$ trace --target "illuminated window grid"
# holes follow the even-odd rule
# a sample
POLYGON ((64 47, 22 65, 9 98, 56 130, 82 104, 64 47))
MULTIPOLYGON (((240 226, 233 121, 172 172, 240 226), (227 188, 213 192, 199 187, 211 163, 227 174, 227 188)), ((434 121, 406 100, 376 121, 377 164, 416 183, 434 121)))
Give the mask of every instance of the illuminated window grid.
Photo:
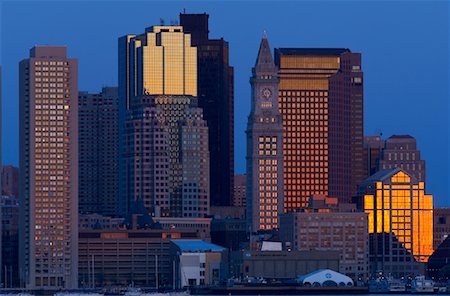
POLYGON ((288 91, 279 91, 279 108, 283 118, 284 138, 283 148, 284 150, 284 195, 285 213, 293 210, 306 207, 309 197, 313 194, 319 194, 328 195, 328 91, 310 91, 306 90, 300 91, 296 90, 288 91))
POLYGON ((65 160, 70 158, 70 149, 69 136, 70 132, 69 117, 70 108, 69 87, 68 81, 69 77, 67 62, 45 61, 36 61, 35 65, 34 104, 35 142, 34 146, 35 158, 35 177, 34 181, 35 195, 35 208, 34 212, 35 220, 35 241, 36 271, 37 275, 52 273, 61 275, 65 273, 65 252, 70 252, 70 244, 66 244, 70 239, 70 215, 70 182, 64 177, 70 168, 65 160))
POLYGON ((432 246, 433 236, 433 215, 432 196, 424 194, 424 183, 420 181, 418 185, 412 184, 409 176, 402 172, 399 172, 391 178, 392 185, 385 185, 381 182, 377 182, 376 189, 376 196, 372 195, 364 195, 364 202, 365 211, 369 214, 368 221, 368 227, 369 233, 387 233, 392 232, 408 251, 412 253, 417 261, 422 262, 427 262, 429 257, 433 252, 432 246))
POLYGON ((258 153, 260 157, 258 166, 259 176, 259 229, 264 230, 269 230, 274 228, 278 228, 278 194, 277 190, 278 186, 278 167, 277 160, 272 158, 277 155, 277 138, 270 136, 260 136, 258 140, 258 153))

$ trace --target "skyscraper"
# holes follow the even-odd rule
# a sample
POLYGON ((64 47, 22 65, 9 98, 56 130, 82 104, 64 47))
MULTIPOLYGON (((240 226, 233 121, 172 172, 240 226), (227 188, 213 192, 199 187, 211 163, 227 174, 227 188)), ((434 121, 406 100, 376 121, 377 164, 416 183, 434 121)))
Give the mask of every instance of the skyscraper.
POLYGON ((363 151, 364 165, 367 179, 369 177, 378 171, 378 164, 380 156, 385 145, 385 141, 379 136, 364 136, 364 144, 363 142, 364 149, 363 151))
POLYGON ((103 215, 113 216, 118 215, 118 180, 119 176, 118 167, 119 158, 118 147, 118 91, 117 87, 104 87, 101 93, 95 93, 79 92, 79 213, 97 213, 103 215))
POLYGON ((8 165, 10 166, 6 166, 0 167, 1 173, 1 185, 0 185, 2 190, 1 194, 4 196, 17 197, 18 199, 18 185, 19 171, 17 167, 12 166, 8 165))
POLYGON ((433 210, 432 195, 426 194, 424 182, 418 181, 414 176, 399 168, 379 171, 363 182, 359 188, 360 206, 368 215, 368 229, 370 236, 370 258, 372 273, 382 269, 386 274, 390 273, 395 276, 404 276, 410 274, 420 274, 422 267, 415 262, 427 262, 429 257, 433 252, 433 210))
POLYGON ((229 64, 229 43, 222 39, 210 39, 208 35, 209 31, 208 24, 209 14, 180 14, 180 24, 185 32, 191 34, 191 44, 197 47, 198 91, 198 106, 203 109, 204 118, 207 122, 209 133, 210 169, 210 197, 212 206, 228 206, 232 205, 234 174, 234 69, 229 64))
POLYGON ((357 186, 365 177, 362 152, 363 146, 363 74, 361 70, 361 53, 352 53, 349 49, 337 48, 310 49, 306 48, 277 48, 275 52, 275 62, 279 69, 279 107, 282 114, 284 131, 284 205, 287 212, 306 207, 309 197, 314 194, 321 194, 331 197, 337 197, 342 202, 347 202, 357 193, 357 186))
POLYGON ((411 174, 413 176, 420 182, 425 182, 425 160, 422 160, 420 156, 420 152, 417 148, 416 139, 409 135, 394 135, 385 140, 385 146, 380 156, 378 167, 378 170, 383 170, 393 168, 400 168, 411 174))
POLYGON ((252 76, 250 80, 252 89, 251 96, 251 110, 248 119, 247 132, 247 184, 246 188, 247 192, 246 210, 247 214, 247 228, 252 231, 267 230, 278 228, 279 222, 279 214, 283 213, 283 129, 281 115, 278 108, 278 82, 277 69, 273 61, 267 37, 264 33, 260 46, 255 66, 252 70, 252 76))
POLYGON ((209 168, 208 129, 202 115, 202 110, 198 108, 197 89, 197 49, 191 45, 191 36, 183 32, 182 26, 155 26, 146 29, 145 33, 137 36, 127 35, 119 39, 119 116, 120 156, 121 208, 123 215, 129 211, 133 202, 141 200, 152 215, 167 217, 203 217, 209 213, 209 168))
POLYGON ((20 189, 20 265, 20 274, 22 286, 33 288, 76 288, 78 272, 78 84, 78 64, 76 59, 66 58, 66 47, 48 46, 35 46, 30 51, 30 57, 20 62, 19 92, 20 96, 20 175, 19 179, 20 189))

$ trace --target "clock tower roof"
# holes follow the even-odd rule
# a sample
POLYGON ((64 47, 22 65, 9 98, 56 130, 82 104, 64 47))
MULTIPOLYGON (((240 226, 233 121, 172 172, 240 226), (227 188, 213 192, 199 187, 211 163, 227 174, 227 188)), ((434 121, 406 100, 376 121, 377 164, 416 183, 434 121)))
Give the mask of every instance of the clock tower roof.
POLYGON ((276 71, 276 67, 273 59, 272 56, 266 32, 264 30, 264 33, 261 41, 259 50, 255 66, 253 70, 254 74, 257 75, 275 75, 276 71))

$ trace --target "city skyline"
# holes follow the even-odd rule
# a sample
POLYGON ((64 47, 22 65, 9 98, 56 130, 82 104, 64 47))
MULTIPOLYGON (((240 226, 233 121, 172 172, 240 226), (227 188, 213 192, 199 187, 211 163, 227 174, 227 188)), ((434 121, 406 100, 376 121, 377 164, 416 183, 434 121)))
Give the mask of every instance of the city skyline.
POLYGON ((440 3, 431 7, 419 2, 412 4, 386 4, 343 2, 339 5, 331 2, 325 10, 320 4, 284 2, 272 12, 270 2, 243 2, 232 23, 226 21, 226 14, 232 10, 223 3, 180 3, 179 8, 173 8, 175 2, 159 5, 161 10, 146 14, 132 10, 141 17, 125 13, 122 22, 112 22, 123 7, 151 7, 148 3, 111 2, 108 6, 109 18, 95 19, 98 24, 77 24, 74 19, 79 19, 76 12, 86 12, 88 17, 102 17, 98 14, 105 2, 89 3, 76 2, 52 3, 52 15, 67 9, 75 9, 74 13, 64 16, 64 21, 55 16, 54 20, 38 24, 32 13, 39 11, 39 18, 45 18, 47 12, 45 2, 27 5, 10 3, 4 3, 2 9, 2 26, 3 104, 3 119, 4 133, 3 158, 5 164, 18 165, 18 84, 17 62, 24 57, 29 49, 36 44, 67 45, 70 55, 80 60, 79 90, 98 91, 105 85, 117 86, 117 38, 129 33, 138 33, 142 28, 159 23, 159 18, 163 17, 168 25, 185 8, 188 13, 210 13, 210 24, 211 38, 223 38, 230 42, 230 64, 235 67, 235 172, 240 173, 245 172, 245 127, 250 105, 250 91, 248 80, 254 60, 254 50, 257 46, 263 30, 267 30, 273 48, 286 47, 344 47, 363 54, 362 66, 365 74, 365 135, 383 134, 383 138, 396 134, 410 134, 417 139, 417 145, 427 163, 427 191, 434 195, 436 206, 449 205, 448 190, 448 87, 448 68, 441 65, 448 65, 448 31, 441 28, 448 28, 448 4, 440 3), (308 12, 321 11, 329 20, 328 25, 306 26, 312 17, 308 12), (305 12, 298 21, 299 33, 284 29, 295 23, 288 17, 294 14, 289 7, 305 12), (376 20, 367 13, 381 10, 389 6, 384 15, 384 23, 378 23, 377 28, 370 28, 376 20), (401 13, 406 9, 408 14, 400 25, 395 22, 396 13, 401 13), (338 18, 349 18, 340 24, 332 13, 333 9, 339 9, 338 18), (103 54, 93 54, 98 42, 103 43, 103 54), (13 19, 19 8, 22 17, 20 23, 13 19), (77 29, 82 33, 75 36, 71 33, 64 36, 62 32, 72 32, 77 29), (418 108, 422 111, 422 116, 410 115, 418 108), (351 4, 354 10, 345 12, 347 6, 351 4), (336 27, 334 31, 329 30, 330 22, 336 27), (440 131, 440 138, 434 133, 429 131, 440 131), (15 38, 19 32, 23 38, 15 38), (259 9, 253 9, 256 3, 259 9), (100 32, 106 33, 99 37, 100 32))

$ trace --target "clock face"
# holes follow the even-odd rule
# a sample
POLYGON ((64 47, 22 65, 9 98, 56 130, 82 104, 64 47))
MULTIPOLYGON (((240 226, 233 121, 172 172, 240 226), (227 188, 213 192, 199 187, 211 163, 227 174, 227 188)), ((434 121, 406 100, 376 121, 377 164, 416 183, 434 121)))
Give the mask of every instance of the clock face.
POLYGON ((272 92, 269 88, 265 88, 262 90, 262 94, 263 98, 267 99, 271 98, 272 94, 272 92))

